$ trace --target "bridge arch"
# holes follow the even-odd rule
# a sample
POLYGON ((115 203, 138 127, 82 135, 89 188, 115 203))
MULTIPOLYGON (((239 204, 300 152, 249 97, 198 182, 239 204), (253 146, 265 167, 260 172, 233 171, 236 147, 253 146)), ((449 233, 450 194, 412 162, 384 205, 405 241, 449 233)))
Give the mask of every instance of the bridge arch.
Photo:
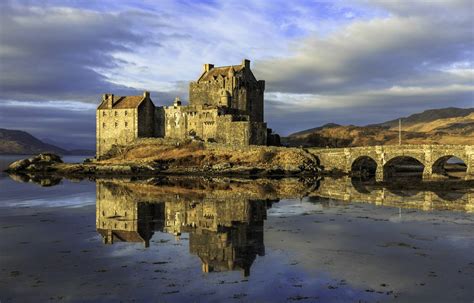
POLYGON ((376 160, 375 160, 371 157, 367 155, 362 155, 352 160, 351 165, 351 172, 353 176, 359 177, 363 179, 371 178, 376 176, 377 166, 378 166, 376 160))
POLYGON ((443 176, 454 178, 462 178, 466 176, 467 170, 467 161, 461 157, 454 155, 446 155, 440 157, 433 162, 432 167, 432 172, 434 175, 443 176))
POLYGON ((415 156, 403 155, 392 156, 384 165, 383 168, 383 180, 386 181, 392 179, 403 176, 403 178, 411 178, 422 179, 425 168, 425 164, 423 160, 419 159, 415 156))

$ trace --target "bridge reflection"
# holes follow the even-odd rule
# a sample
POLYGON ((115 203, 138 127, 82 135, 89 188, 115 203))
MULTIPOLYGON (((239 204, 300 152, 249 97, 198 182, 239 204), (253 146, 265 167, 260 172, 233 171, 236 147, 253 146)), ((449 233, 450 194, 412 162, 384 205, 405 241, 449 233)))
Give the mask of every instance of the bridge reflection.
POLYGON ((405 184, 401 186, 396 184, 387 186, 382 186, 370 181, 363 181, 359 178, 343 177, 344 178, 333 179, 329 178, 321 182, 317 188, 308 195, 311 197, 317 197, 352 203, 370 203, 382 206, 408 208, 428 211, 435 210, 444 210, 470 212, 474 212, 474 188, 463 188, 455 189, 450 187, 449 183, 435 182, 423 185, 419 184, 414 184, 410 187, 405 184))
POLYGON ((474 189, 454 190, 425 190, 379 187, 376 183, 362 182, 347 177, 336 179, 291 179, 271 180, 267 179, 247 180, 196 178, 174 178, 170 177, 157 180, 138 181, 124 180, 97 180, 96 226, 105 243, 125 242, 140 243, 148 248, 153 235, 157 232, 167 233, 180 237, 183 232, 189 234, 189 252, 200 257, 203 272, 240 270, 244 275, 250 275, 250 268, 257 256, 265 256, 264 237, 264 223, 267 217, 267 212, 279 199, 308 197, 313 201, 364 203, 371 203, 382 206, 409 208, 424 210, 451 210, 469 212, 474 212, 474 189))

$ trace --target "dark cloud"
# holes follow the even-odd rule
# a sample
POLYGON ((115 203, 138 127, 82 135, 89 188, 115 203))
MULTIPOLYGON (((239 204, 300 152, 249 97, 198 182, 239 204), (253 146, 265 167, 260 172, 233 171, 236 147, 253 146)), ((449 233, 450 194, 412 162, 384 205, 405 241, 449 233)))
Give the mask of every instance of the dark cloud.
POLYGON ((113 91, 119 94, 133 93, 135 89, 111 83, 100 71, 115 68, 127 62, 114 58, 113 54, 117 52, 130 52, 146 42, 146 36, 132 30, 132 25, 139 17, 130 12, 118 13, 107 13, 60 7, 30 7, 10 5, 2 3, 0 19, 0 97, 4 99, 25 100, 88 100, 106 91, 113 91))
MULTIPOLYGON (((233 63, 229 58, 244 56, 250 46, 256 77, 267 81, 266 116, 270 126, 284 134, 330 122, 361 124, 380 122, 430 108, 454 106, 474 107, 474 57, 474 18, 472 1, 411 1, 406 3, 380 0, 374 1, 354 1, 361 15, 365 10, 370 17, 340 20, 328 12, 332 6, 328 4, 322 14, 332 22, 329 31, 317 30, 325 24, 289 10, 279 11, 276 17, 265 5, 244 14, 250 23, 234 22, 236 5, 182 5, 178 2, 141 4, 120 2, 44 1, 42 8, 27 2, 5 1, 0 4, 0 127, 15 128, 29 131, 41 138, 52 138, 65 144, 78 143, 94 147, 95 110, 86 105, 80 110, 62 107, 58 99, 98 104, 101 93, 109 92, 119 95, 138 95, 145 88, 154 90, 152 97, 156 105, 170 104, 175 95, 187 100, 188 82, 176 80, 191 79, 197 71, 199 60, 225 64, 233 63), (281 33, 286 23, 297 25, 301 32, 289 38, 281 33), (30 106, 50 100, 58 102, 58 106, 30 106), (260 31, 248 31, 251 26, 260 31), (13 106, 8 100, 18 101, 13 106), (129 87, 116 83, 126 83, 129 87)), ((299 3, 297 11, 304 12, 322 9, 299 3)), ((343 14, 354 12, 347 6, 343 14)))
POLYGON ((388 88, 396 85, 405 86, 422 86, 472 83, 472 78, 449 72, 453 64, 461 62, 472 62, 474 45, 474 19, 456 20, 450 23, 434 18, 412 17, 408 18, 391 17, 373 20, 369 22, 355 22, 327 38, 314 37, 306 38, 295 44, 295 54, 289 57, 258 61, 255 65, 256 72, 268 81, 268 90, 276 92, 326 94, 338 94, 358 91, 388 88))

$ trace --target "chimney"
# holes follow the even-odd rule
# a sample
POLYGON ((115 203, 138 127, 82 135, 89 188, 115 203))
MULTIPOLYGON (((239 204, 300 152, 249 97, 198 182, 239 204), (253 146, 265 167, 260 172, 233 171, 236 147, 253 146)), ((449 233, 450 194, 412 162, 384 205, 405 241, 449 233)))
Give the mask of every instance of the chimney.
POLYGON ((112 94, 104 94, 102 98, 102 100, 107 102, 107 108, 111 108, 113 107, 114 95, 112 94))
POLYGON ((242 63, 241 65, 247 69, 251 68, 250 67, 250 60, 246 59, 244 59, 243 58, 242 63))
POLYGON ((145 98, 150 98, 150 92, 148 91, 144 91, 143 96, 145 98))
POLYGON ((174 105, 175 107, 180 106, 181 106, 181 101, 179 97, 176 97, 174 101, 174 105))
POLYGON ((209 71, 213 68, 214 68, 214 64, 204 64, 204 72, 208 72, 209 71))

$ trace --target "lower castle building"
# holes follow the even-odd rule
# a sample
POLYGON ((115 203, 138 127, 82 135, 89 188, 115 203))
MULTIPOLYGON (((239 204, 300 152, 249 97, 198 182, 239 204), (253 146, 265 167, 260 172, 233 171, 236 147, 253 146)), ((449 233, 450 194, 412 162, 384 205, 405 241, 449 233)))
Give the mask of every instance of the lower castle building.
POLYGON ((103 95, 102 101, 97 110, 97 157, 104 155, 113 145, 126 145, 138 138, 149 137, 158 137, 182 140, 190 138, 238 146, 253 145, 279 145, 279 136, 273 134, 264 121, 264 99, 265 81, 257 80, 250 69, 250 60, 243 60, 242 64, 229 66, 215 67, 211 64, 205 64, 203 71, 198 80, 190 83, 189 92, 189 105, 183 105, 178 97, 171 106, 156 107, 150 97, 149 92, 144 92, 143 96, 125 96, 117 97, 112 94, 103 95))

